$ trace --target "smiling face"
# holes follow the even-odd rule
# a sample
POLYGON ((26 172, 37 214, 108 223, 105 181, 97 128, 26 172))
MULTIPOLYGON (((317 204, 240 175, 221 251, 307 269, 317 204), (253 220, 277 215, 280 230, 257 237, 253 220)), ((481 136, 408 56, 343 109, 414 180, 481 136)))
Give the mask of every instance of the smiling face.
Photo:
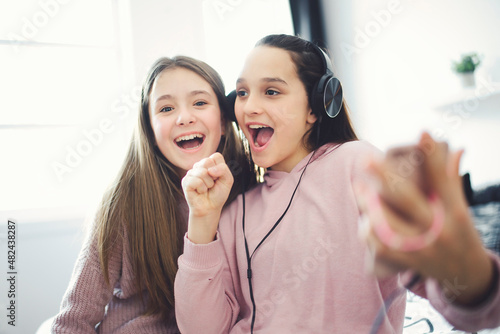
POLYGON ((304 86, 298 76, 293 62, 288 52, 282 49, 268 46, 260 46, 253 49, 247 58, 244 67, 238 80, 236 89, 238 94, 235 105, 235 111, 238 123, 249 141, 253 159, 256 164, 262 167, 289 172, 311 151, 304 146, 303 136, 312 126, 316 120, 308 104, 308 97, 304 86))
POLYGON ((155 138, 156 144, 165 158, 178 168, 179 174, 182 178, 187 171, 192 168, 193 164, 215 152, 223 134, 220 109, 217 97, 209 83, 197 74, 182 67, 164 70, 156 79, 151 90, 149 111, 151 123, 155 138))

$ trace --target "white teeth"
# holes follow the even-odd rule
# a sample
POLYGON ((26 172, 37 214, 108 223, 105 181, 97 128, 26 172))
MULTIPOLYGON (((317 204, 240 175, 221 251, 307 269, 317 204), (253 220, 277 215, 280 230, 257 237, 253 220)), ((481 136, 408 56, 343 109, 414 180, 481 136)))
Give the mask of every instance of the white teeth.
POLYGON ((248 126, 250 127, 248 128, 252 129, 256 129, 267 128, 268 126, 253 124, 248 126))
POLYGON ((191 135, 182 136, 175 139, 176 142, 191 140, 197 138, 203 138, 203 135, 201 134, 189 134, 191 135))

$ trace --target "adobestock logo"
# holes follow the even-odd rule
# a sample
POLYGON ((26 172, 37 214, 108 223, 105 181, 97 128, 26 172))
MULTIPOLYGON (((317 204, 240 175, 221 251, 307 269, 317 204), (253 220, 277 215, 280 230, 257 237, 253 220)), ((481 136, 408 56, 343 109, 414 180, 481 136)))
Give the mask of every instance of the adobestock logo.
POLYGON ((418 182, 418 176, 421 166, 424 162, 426 157, 433 153, 435 151, 436 147, 435 143, 429 140, 425 140, 419 149, 412 149, 393 157, 395 165, 393 170, 384 172, 384 176, 388 183, 390 190, 396 193, 404 182, 418 182))
POLYGON ((96 127, 82 130, 82 134, 84 138, 80 139, 74 146, 66 145, 66 153, 64 158, 60 161, 53 161, 51 165, 54 172, 59 182, 63 181, 65 175, 72 172, 76 168, 81 165, 85 157, 91 155, 95 148, 101 145, 104 141, 105 137, 115 130, 115 124, 129 117, 131 110, 137 110, 140 104, 142 87, 136 85, 130 94, 122 94, 121 97, 113 102, 111 111, 114 118, 102 118, 96 127))
POLYGON ((81 164, 83 160, 83 158, 91 154, 94 148, 100 145, 103 141, 104 135, 113 132, 114 128, 113 122, 107 118, 100 121, 99 126, 96 128, 88 130, 83 130, 82 133, 85 138, 79 141, 74 148, 68 145, 66 146, 67 154, 65 158, 64 163, 56 161, 52 163, 53 169, 60 183, 63 181, 63 175, 70 172, 81 164))
MULTIPOLYGON (((38 4, 40 8, 30 18, 24 17, 21 20, 20 36, 18 33, 10 32, 8 35, 8 39, 18 44, 29 40, 33 40, 39 33, 40 29, 44 28, 50 21, 50 19, 55 17, 59 13, 61 5, 65 5, 72 0, 39 0, 38 4)), ((16 49, 17 52, 17 46, 16 49)))
POLYGON ((325 266, 325 262, 331 261, 332 255, 340 246, 332 241, 331 236, 322 236, 316 238, 316 246, 308 256, 303 257, 300 263, 292 265, 291 268, 283 273, 281 279, 282 285, 272 290, 267 299, 258 302, 256 306, 257 318, 264 318, 270 317, 274 314, 276 307, 290 301, 290 296, 294 295, 295 291, 305 284, 309 277, 313 276, 318 269, 325 266))
POLYGON ((213 0, 212 5, 215 11, 220 19, 223 20, 225 19, 225 15, 229 12, 232 12, 235 8, 241 4, 242 4, 243 0, 217 0, 219 1, 214 1, 213 0))
POLYGON ((380 35, 384 28, 386 28, 392 22, 393 16, 401 13, 403 9, 399 0, 392 0, 387 3, 387 7, 388 8, 376 11, 371 11, 370 15, 372 19, 364 24, 363 28, 357 27, 354 28, 354 36, 353 43, 344 42, 340 43, 340 48, 345 58, 349 61, 350 63, 354 55, 360 54, 362 49, 364 49, 370 45, 374 39, 380 35))
POLYGON ((447 108, 445 113, 443 113, 443 118, 445 122, 450 124, 453 129, 457 129, 462 123, 463 119, 469 118, 473 112, 477 110, 480 106, 480 102, 485 99, 491 94, 495 92, 496 88, 492 83, 491 78, 487 79, 480 77, 478 79, 479 83, 475 89, 473 94, 462 101, 458 102, 447 108))
POLYGON ((473 91, 473 93, 461 101, 456 103, 437 107, 438 110, 443 111, 442 115, 442 119, 444 122, 443 127, 435 128, 432 132, 433 137, 440 140, 449 140, 449 136, 448 129, 457 130, 462 124, 464 120, 470 118, 472 114, 480 109, 480 103, 490 95, 496 91, 497 87, 494 85, 491 77, 484 78, 479 76, 477 86, 473 91))

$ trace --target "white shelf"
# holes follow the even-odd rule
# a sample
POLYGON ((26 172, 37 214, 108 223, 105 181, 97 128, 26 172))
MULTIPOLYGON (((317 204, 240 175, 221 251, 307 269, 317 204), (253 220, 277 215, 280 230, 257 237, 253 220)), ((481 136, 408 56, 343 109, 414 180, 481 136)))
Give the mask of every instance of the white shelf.
POLYGON ((495 99, 499 99, 500 103, 500 82, 495 82, 489 83, 485 82, 481 82, 475 86, 477 87, 468 88, 464 88, 454 94, 452 94, 434 103, 434 109, 441 111, 449 110, 458 104, 469 105, 475 105, 480 103, 484 101, 487 101, 495 99))

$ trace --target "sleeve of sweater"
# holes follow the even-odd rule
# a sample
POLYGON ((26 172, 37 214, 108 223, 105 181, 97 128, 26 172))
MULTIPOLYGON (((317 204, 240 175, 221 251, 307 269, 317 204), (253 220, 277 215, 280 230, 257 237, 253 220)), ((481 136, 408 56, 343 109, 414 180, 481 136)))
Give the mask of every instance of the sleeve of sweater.
POLYGON ((184 241, 184 253, 180 256, 178 261, 179 269, 176 276, 174 289, 175 293, 175 306, 177 323, 181 332, 186 334, 195 333, 219 334, 228 332, 235 322, 239 313, 239 307, 234 292, 231 276, 222 243, 218 233, 215 241, 203 245, 191 243, 186 234, 184 241))
POLYGON ((488 252, 496 268, 497 274, 493 289, 485 302, 478 306, 474 307, 464 307, 453 303, 456 295, 467 288, 458 281, 450 282, 443 287, 434 279, 426 279, 413 288, 412 291, 417 294, 428 299, 430 303, 447 321, 458 329, 472 332, 488 328, 494 328, 500 325, 500 280, 497 275, 500 271, 500 257, 492 252, 488 252))
POLYGON ((120 237, 112 252, 109 263, 109 273, 110 285, 105 282, 104 275, 101 269, 95 233, 90 233, 82 248, 74 268, 71 280, 63 298, 59 314, 56 316, 52 324, 52 333, 70 333, 74 334, 83 333, 95 333, 97 324, 102 321, 105 313, 105 308, 112 298, 114 287, 120 276, 121 268, 122 250, 123 246, 120 237))

